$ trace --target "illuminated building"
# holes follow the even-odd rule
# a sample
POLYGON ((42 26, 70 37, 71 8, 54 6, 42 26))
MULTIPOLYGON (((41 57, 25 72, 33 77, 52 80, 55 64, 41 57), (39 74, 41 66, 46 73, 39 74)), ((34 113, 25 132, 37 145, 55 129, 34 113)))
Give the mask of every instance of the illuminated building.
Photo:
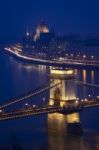
POLYGON ((44 21, 42 21, 38 26, 36 30, 36 34, 34 35, 35 47, 37 53, 44 53, 42 54, 48 55, 49 52, 50 42, 52 39, 53 37, 54 39, 54 31, 51 31, 48 27, 44 21))
POLYGON ((26 31, 26 33, 23 39, 23 44, 22 44, 25 51, 27 51, 28 54, 28 52, 31 53, 40 53, 47 54, 49 50, 50 45, 49 47, 50 42, 54 36, 54 31, 51 31, 48 27, 44 21, 42 21, 37 27, 36 32, 35 34, 31 33, 30 35, 29 31, 26 31))
POLYGON ((36 30, 36 35, 35 33, 34 39, 35 41, 41 37, 39 36, 43 33, 47 34, 48 32, 49 34, 49 29, 44 21, 42 21, 38 26, 36 30))
POLYGON ((66 53, 67 45, 68 45, 65 37, 56 35, 53 29, 52 30, 48 28, 47 24, 43 21, 41 21, 41 22, 37 27, 35 34, 31 33, 27 30, 27 31, 23 39, 23 49, 24 49, 26 53, 35 54, 39 54, 44 55, 48 58, 52 58, 57 56, 58 57, 62 57, 66 53))

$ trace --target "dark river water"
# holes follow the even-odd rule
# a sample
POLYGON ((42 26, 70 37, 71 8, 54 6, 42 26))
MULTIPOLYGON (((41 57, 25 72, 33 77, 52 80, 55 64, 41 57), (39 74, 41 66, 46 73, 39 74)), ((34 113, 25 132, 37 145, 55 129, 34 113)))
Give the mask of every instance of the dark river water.
MULTIPOLYGON (((51 115, 47 115, 35 116, 27 118, 23 118, 14 120, 4 121, 0 122, 0 150, 3 149, 7 149, 12 150, 12 146, 14 150, 18 149, 29 150, 99 150, 99 108, 97 107, 98 108, 93 108, 85 110, 84 111, 80 113, 80 120, 82 124, 83 128, 83 134, 81 135, 71 135, 67 134, 66 127, 66 116, 59 114, 56 113, 51 115)), ((48 74, 49 74, 50 67, 43 66, 24 63, 21 62, 15 59, 14 58, 3 53, 0 53, 0 104, 1 104, 10 99, 20 95, 37 88, 38 87, 42 85, 47 81, 49 85, 49 78, 48 74)), ((78 79, 84 82, 94 83, 99 84, 99 70, 91 70, 88 69, 84 70, 78 70, 78 79)), ((98 88, 96 89, 79 85, 77 87, 77 96, 82 99, 88 97, 89 93, 92 97, 96 97, 99 93, 99 89, 98 88)), ((47 102, 49 99, 49 90, 45 93, 41 94, 38 96, 31 99, 30 99, 29 103, 32 105, 41 104, 43 100, 43 97, 45 97, 47 102)), ((20 104, 22 108, 26 102, 24 102, 20 104)))

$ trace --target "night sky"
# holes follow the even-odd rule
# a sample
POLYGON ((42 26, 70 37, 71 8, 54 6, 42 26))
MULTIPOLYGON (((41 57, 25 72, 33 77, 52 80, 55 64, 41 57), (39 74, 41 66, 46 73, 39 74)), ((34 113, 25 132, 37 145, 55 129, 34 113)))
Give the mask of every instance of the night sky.
POLYGON ((32 31, 42 19, 50 26, 48 27, 54 28, 56 32, 64 34, 72 34, 91 35, 99 35, 99 0, 0 0, 0 39, 10 39, 8 40, 16 39, 20 39, 28 26, 32 31))

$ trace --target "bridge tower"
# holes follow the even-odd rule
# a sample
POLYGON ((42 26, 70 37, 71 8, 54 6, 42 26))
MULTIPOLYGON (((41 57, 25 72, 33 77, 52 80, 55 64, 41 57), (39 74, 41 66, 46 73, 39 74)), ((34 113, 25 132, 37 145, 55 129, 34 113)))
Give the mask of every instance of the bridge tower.
POLYGON ((58 84, 58 83, 60 84, 55 87, 51 89, 50 90, 50 105, 58 105, 62 106, 64 105, 66 101, 70 101, 71 99, 71 101, 76 100, 76 86, 74 82, 72 81, 76 78, 76 74, 75 70, 71 69, 62 69, 50 68, 50 85, 54 84, 58 84))
MULTIPOLYGON (((76 94, 76 85, 73 81, 76 77, 77 73, 76 70, 70 69, 62 69, 50 68, 50 82, 51 86, 54 82, 54 84, 58 84, 57 86, 51 89, 50 90, 50 97, 49 104, 52 106, 59 106, 63 107, 65 104, 65 106, 72 103, 75 103, 76 99, 77 99, 76 94)), ((80 120, 79 113, 75 113, 68 115, 64 116, 64 115, 57 113, 53 113, 55 114, 48 114, 48 128, 51 128, 53 130, 58 130, 57 132, 59 132, 59 125, 60 125, 60 129, 64 128, 63 125, 66 125, 67 127, 67 132, 69 128, 70 133, 71 131, 72 133, 72 127, 70 127, 76 123, 78 129, 79 127, 80 120), (55 123, 55 126, 52 124, 55 123), (56 119, 56 124, 55 122, 56 119), (61 117, 61 121, 60 119, 61 117)), ((61 132, 63 131, 61 130, 60 130, 61 132)))

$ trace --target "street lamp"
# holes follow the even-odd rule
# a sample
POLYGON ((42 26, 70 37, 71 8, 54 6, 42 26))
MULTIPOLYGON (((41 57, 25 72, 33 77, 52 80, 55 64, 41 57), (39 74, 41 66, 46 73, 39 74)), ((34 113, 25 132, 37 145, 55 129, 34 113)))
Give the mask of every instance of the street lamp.
POLYGON ((95 57, 92 55, 91 58, 92 59, 95 57))
POLYGON ((43 98, 43 102, 45 102, 45 100, 47 99, 43 98))
POLYGON ((84 60, 86 57, 86 55, 83 55, 84 60))

